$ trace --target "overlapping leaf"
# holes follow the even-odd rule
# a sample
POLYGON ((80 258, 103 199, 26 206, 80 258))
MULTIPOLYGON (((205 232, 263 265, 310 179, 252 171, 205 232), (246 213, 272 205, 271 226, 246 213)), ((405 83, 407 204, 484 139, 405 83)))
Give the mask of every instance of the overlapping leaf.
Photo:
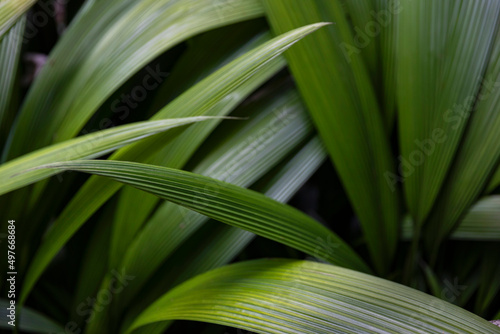
MULTIPOLYGON (((284 59, 279 57, 281 53, 303 37, 323 26, 325 24, 314 24, 282 35, 247 53, 219 70, 194 86, 160 111, 152 118, 157 119, 175 116, 224 115, 228 113, 255 89, 284 66, 284 59)), ((122 185, 101 178, 93 177, 85 184, 66 207, 45 238, 27 272, 20 298, 20 303, 24 301, 43 271, 57 253, 69 239, 101 205, 103 205, 122 185)), ((164 139, 161 135, 153 140, 145 139, 141 144, 122 149, 110 158, 143 161, 151 158, 160 150, 156 156, 163 164, 180 168, 217 124, 212 121, 209 127, 197 128, 178 137, 175 143, 165 145, 164 139)))
MULTIPOLYGON (((243 113, 258 114, 251 109, 258 108, 264 110, 253 122, 240 129, 227 141, 210 154, 194 168, 192 172, 243 187, 249 186, 273 167, 310 134, 311 125, 297 94, 292 89, 279 96, 274 95, 270 101, 248 106, 249 111, 243 113)), ((161 263, 183 242, 207 221, 207 217, 179 207, 171 202, 166 202, 157 209, 141 231, 135 237, 128 224, 119 223, 120 231, 115 227, 115 238, 120 240, 121 250, 115 252, 115 256, 110 263, 111 267, 125 268, 129 273, 141 273, 128 287, 126 291, 118 297, 122 303, 129 300, 143 285, 156 270, 161 263)), ((212 188, 207 188, 206 192, 211 192, 212 188)), ((134 202, 128 204, 133 207, 134 202)))
POLYGON ((265 237, 282 243, 317 257, 338 265, 362 271, 370 271, 356 253, 335 234, 322 225, 298 210, 270 199, 259 193, 200 175, 180 170, 137 163, 117 161, 87 161, 81 160, 76 162, 65 162, 49 165, 45 167, 85 172, 108 177, 143 190, 224 223, 242 228, 265 237), (335 252, 317 247, 317 241, 330 239, 336 246, 335 252))
MULTIPOLYGON (((74 137, 82 128, 101 104, 123 83, 141 68, 169 48, 198 33, 224 25, 253 18, 262 14, 262 8, 259 1, 213 0, 167 0, 125 1, 113 0, 111 1, 89 1, 81 10, 52 52, 47 63, 37 77, 26 98, 4 153, 4 159, 8 160, 54 142, 58 142, 74 137)), ((164 71, 158 67, 152 67, 148 78, 158 81, 163 80, 164 71)))

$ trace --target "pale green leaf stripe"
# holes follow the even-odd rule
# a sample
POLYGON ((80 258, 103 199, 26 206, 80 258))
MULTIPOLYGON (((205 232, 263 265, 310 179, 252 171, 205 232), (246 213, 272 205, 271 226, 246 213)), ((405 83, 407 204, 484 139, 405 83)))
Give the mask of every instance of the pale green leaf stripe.
MULTIPOLYGON (((96 110, 114 91, 137 71, 163 52, 195 34, 225 25, 254 18, 262 15, 262 6, 258 0, 150 0, 138 1, 132 0, 120 1, 92 1, 82 10, 58 43, 51 54, 47 63, 37 77, 27 96, 8 143, 4 155, 7 160, 49 144, 54 141, 58 142, 74 137, 82 128, 96 110)), ((157 81, 165 80, 160 73, 149 75, 157 81)), ((157 68, 153 67, 150 72, 157 72, 157 68)))
POLYGON ((278 260, 258 260, 240 263, 220 268, 196 277, 171 290, 143 312, 125 333, 131 333, 133 329, 155 322, 176 319, 202 321, 241 328, 259 333, 293 333, 308 334, 329 333, 346 334, 375 333, 478 334, 500 333, 500 329, 487 321, 459 307, 405 286, 369 275, 338 267, 313 262, 276 259, 278 260))
MULTIPOLYGON (((21 312, 17 313, 20 311, 16 303, 16 328, 22 330, 23 333, 27 332, 40 333, 64 333, 64 328, 52 320, 41 314, 28 308, 23 308, 21 312)), ((11 320, 7 317, 11 311, 6 309, 10 306, 10 301, 5 299, 0 299, 0 328, 7 330, 11 330, 15 328, 7 323, 11 320)))
POLYGON ((153 194, 202 214, 230 225, 236 226, 262 236, 279 242, 335 264, 363 271, 370 271, 356 253, 336 235, 328 229, 308 216, 294 208, 275 201, 257 192, 193 173, 169 168, 129 162, 115 161, 86 161, 82 160, 77 162, 65 162, 48 165, 45 167, 85 172, 108 177, 153 194), (318 238, 322 239, 329 238, 335 243, 335 252, 316 247, 318 238))
POLYGON ((172 128, 210 119, 214 117, 206 117, 200 116, 195 117, 139 122, 127 125, 120 126, 113 128, 86 135, 60 143, 49 146, 10 161, 0 166, 0 195, 49 177, 58 173, 56 172, 43 169, 32 169, 47 163, 98 157, 118 148, 144 138, 167 130, 172 128))
POLYGON ((387 271, 394 255, 398 238, 399 210, 399 197, 397 189, 391 189, 384 178, 385 173, 395 172, 387 133, 370 78, 361 55, 357 53, 351 54, 345 50, 354 45, 354 39, 344 11, 339 0, 326 1, 270 0, 264 2, 267 16, 275 32, 281 33, 301 25, 321 20, 329 20, 335 23, 300 42, 297 46, 285 53, 295 80, 328 151, 363 228, 364 234, 373 262, 380 273, 387 271))
MULTIPOLYGON (((402 0, 398 23, 398 60, 397 64, 399 128, 401 155, 398 159, 399 168, 403 178, 408 208, 419 227, 425 221, 440 191, 465 128, 468 121, 468 114, 473 106, 491 53, 499 18, 500 1, 478 0, 444 1, 422 0, 418 1, 402 0)), ((457 186, 460 182, 450 179, 457 186)), ((432 224, 433 231, 438 227, 432 224)), ((454 214, 448 209, 447 214, 454 214)), ((449 191, 441 191, 450 195, 449 191)), ((458 194, 458 190, 451 193, 458 194)))
MULTIPOLYGON (((476 203, 465 216, 450 236, 451 239, 462 240, 471 240, 500 241, 500 195, 491 195, 493 196, 486 197, 476 203)), ((408 216, 403 225, 403 236, 406 238, 411 238, 412 234, 412 223, 408 216)))
POLYGON ((16 22, 37 0, 4 0, 0 2, 0 40, 4 39, 4 35, 16 22))
POLYGON ((430 234, 435 241, 436 246, 441 243, 441 238, 449 234, 458 221, 476 201, 487 186, 491 176, 495 171, 500 160, 500 114, 499 110, 500 100, 500 30, 497 35, 489 63, 481 83, 482 87, 477 98, 475 110, 469 114, 453 116, 456 122, 464 122, 468 118, 468 124, 455 159, 439 196, 436 200, 435 208, 429 217, 429 226, 430 234))
MULTIPOLYGON (((212 115, 224 115, 228 113, 249 94, 271 76, 281 69, 285 64, 284 59, 280 57, 281 53, 303 37, 321 27, 325 24, 321 23, 303 27, 277 37, 230 63, 191 88, 177 99, 170 103, 152 118, 157 119, 175 116, 212 115)), ((23 302, 46 267, 61 248, 92 214, 114 194, 122 186, 118 183, 95 177, 91 177, 65 208, 42 243, 28 269, 20 297, 20 304, 23 302)), ((200 144, 218 123, 214 123, 210 128, 196 128, 194 132, 184 132, 176 140, 174 145, 166 144, 167 152, 163 149, 159 151, 163 157, 163 164, 181 168, 200 144)), ((111 159, 121 159, 143 161, 151 158, 165 140, 164 136, 159 134, 159 138, 152 142, 148 138, 141 142, 124 148, 112 155, 111 159)), ((205 122, 209 124, 215 121, 205 122)))
POLYGON ((15 100, 14 96, 16 96, 15 85, 17 75, 22 43, 22 35, 24 31, 24 27, 26 20, 24 15, 0 42, 0 128, 0 142, 4 142, 6 139, 15 116, 16 107, 13 105, 15 100))

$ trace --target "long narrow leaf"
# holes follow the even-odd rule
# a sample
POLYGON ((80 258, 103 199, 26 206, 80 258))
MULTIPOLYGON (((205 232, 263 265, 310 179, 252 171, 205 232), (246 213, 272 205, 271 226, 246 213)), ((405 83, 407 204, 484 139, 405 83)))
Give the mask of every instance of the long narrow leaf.
POLYGON ((475 108, 470 115, 466 114, 453 116, 463 122, 468 118, 468 126, 463 136, 462 143, 451 168, 440 195, 436 200, 435 207, 429 218, 429 229, 430 239, 434 240, 434 248, 440 243, 442 238, 449 234, 459 220, 476 201, 487 186, 492 174, 496 169, 500 160, 500 114, 498 110, 500 103, 500 32, 498 32, 491 56, 491 61, 487 69, 477 100, 475 108))

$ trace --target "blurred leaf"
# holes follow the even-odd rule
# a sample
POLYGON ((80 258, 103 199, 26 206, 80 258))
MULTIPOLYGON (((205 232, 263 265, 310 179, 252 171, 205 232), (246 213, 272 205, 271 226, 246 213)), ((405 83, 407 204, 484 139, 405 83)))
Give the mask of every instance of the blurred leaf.
POLYGON ((217 269, 196 277, 171 290, 141 314, 125 332, 130 334, 133 329, 153 322, 176 319, 203 321, 241 328, 259 333, 417 333, 498 333, 499 329, 487 321, 456 306, 413 289, 382 279, 331 265, 304 261, 282 260, 257 260, 232 265, 217 269))
POLYGON ((479 314, 483 314, 491 304, 500 290, 500 262, 498 256, 498 247, 489 247, 489 251, 487 255, 485 255, 482 261, 480 281, 478 294, 475 306, 475 313, 479 314))
POLYGON ((319 21, 331 21, 336 23, 306 38, 294 48, 286 53, 288 62, 301 93, 335 166, 363 228, 364 234, 374 263, 379 272, 386 272, 392 260, 396 247, 398 230, 399 204, 397 191, 388 185, 383 175, 394 170, 387 134, 368 72, 359 53, 348 52, 354 45, 353 36, 344 12, 338 0, 296 1, 273 0, 264 2, 267 16, 275 32, 282 33, 298 26, 319 21))
POLYGON ((200 35, 195 36, 188 41, 188 48, 177 62, 163 84, 159 86, 155 95, 154 101, 152 109, 160 109, 166 104, 209 75, 259 45, 263 44, 271 39, 271 34, 260 27, 256 28, 256 22, 253 20, 240 23, 237 25, 232 25, 209 31, 200 35), (216 48, 212 47, 217 44, 216 48))

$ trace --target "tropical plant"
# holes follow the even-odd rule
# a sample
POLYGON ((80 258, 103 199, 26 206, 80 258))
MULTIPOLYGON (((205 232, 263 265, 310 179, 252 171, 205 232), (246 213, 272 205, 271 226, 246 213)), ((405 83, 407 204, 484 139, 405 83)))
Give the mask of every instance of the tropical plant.
POLYGON ((1 328, 24 332, 51 333, 226 333, 235 329, 263 333, 500 333, 500 328, 484 319, 500 319, 500 194, 500 0, 126 0, 48 1, 4 0, 0 2, 0 136, 1 147, 0 183, 2 264, 1 328), (36 70, 28 71, 25 58, 38 59, 36 70))

